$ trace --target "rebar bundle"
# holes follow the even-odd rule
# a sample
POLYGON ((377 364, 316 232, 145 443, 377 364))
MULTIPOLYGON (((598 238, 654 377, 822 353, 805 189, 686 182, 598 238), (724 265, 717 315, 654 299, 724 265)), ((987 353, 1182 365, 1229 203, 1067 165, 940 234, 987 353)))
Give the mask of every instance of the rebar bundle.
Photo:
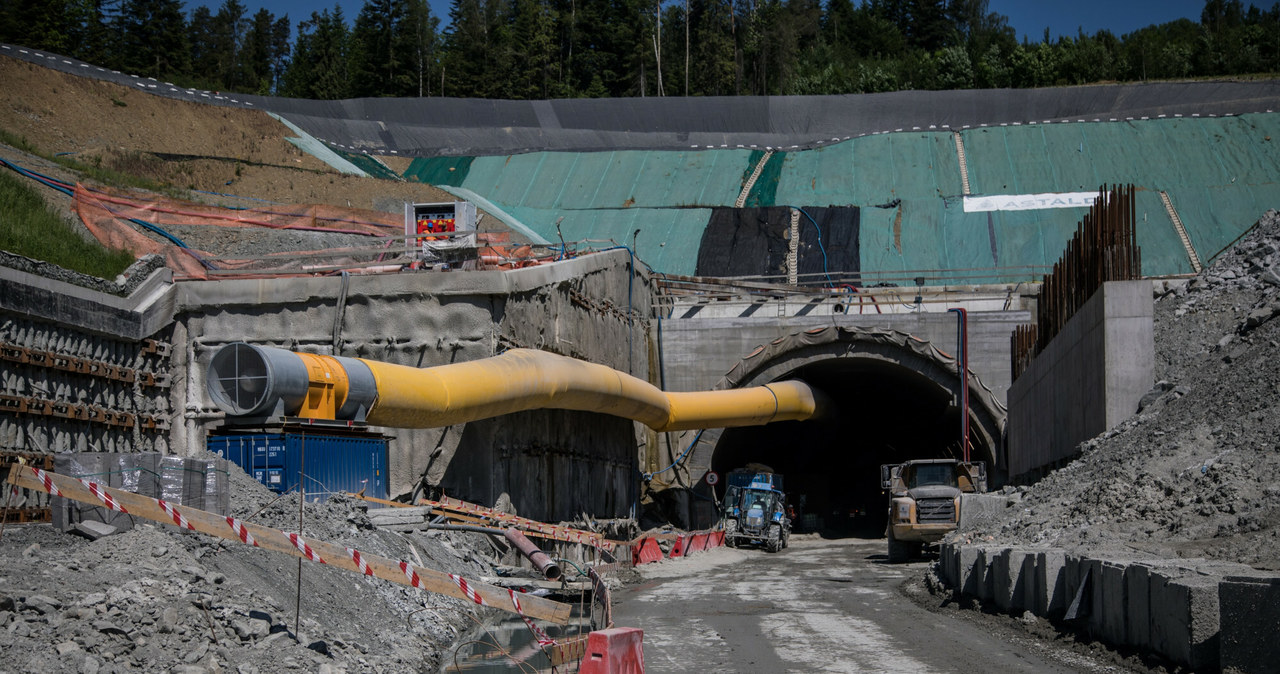
POLYGON ((1044 350, 1070 319, 1105 282, 1139 279, 1141 275, 1140 250, 1136 243, 1134 186, 1100 187, 1099 197, 1081 222, 1061 258, 1054 264, 1052 272, 1044 277, 1037 302, 1037 320, 1035 324, 1018 327, 1012 337, 1012 375, 1016 380, 1039 352, 1044 350))

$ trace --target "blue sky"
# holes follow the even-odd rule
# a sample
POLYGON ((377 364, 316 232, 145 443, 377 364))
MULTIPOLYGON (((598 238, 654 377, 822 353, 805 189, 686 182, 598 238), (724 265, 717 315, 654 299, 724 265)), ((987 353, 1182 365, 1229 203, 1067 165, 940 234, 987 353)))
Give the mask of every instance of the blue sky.
MULTIPOLYGON (((1198 22, 1205 0, 1076 0, 1056 1, 1034 0, 989 0, 989 10, 1008 16, 1020 39, 1024 37, 1039 42, 1047 26, 1054 37, 1065 35, 1074 36, 1079 28, 1090 34, 1103 29, 1109 29, 1118 36, 1149 25, 1163 23, 1185 17, 1198 22)), ((311 0, 277 0, 270 2, 255 0, 241 0, 253 12, 264 6, 278 16, 288 13, 293 26, 313 12, 334 7, 335 1, 311 0)), ((363 0, 338 0, 348 20, 353 20, 363 5, 363 0)), ((433 12, 443 22, 447 21, 449 0, 430 0, 433 12)), ((185 3, 188 11, 199 5, 205 5, 215 9, 222 4, 221 0, 189 1, 185 3)), ((1245 6, 1254 5, 1267 9, 1274 0, 1262 2, 1245 2, 1245 6)))

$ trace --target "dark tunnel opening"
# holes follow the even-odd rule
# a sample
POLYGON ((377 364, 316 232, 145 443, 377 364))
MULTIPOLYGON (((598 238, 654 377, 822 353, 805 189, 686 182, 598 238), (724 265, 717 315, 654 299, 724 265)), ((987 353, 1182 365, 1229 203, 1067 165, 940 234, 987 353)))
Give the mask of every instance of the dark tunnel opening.
MULTIPOLYGON (((796 513, 794 526, 797 531, 817 531, 828 537, 878 537, 884 535, 889 497, 880 489, 880 465, 914 459, 961 458, 960 416, 953 391, 915 370, 879 359, 841 357, 810 363, 779 379, 801 379, 826 395, 830 403, 821 419, 781 422, 764 426, 726 429, 715 447, 711 469, 722 476, 749 463, 761 463, 784 476, 786 494, 796 513)), ((972 458, 980 461, 991 455, 990 448, 979 446, 982 434, 970 431, 972 458)), ((716 496, 723 497, 723 480, 716 496)))

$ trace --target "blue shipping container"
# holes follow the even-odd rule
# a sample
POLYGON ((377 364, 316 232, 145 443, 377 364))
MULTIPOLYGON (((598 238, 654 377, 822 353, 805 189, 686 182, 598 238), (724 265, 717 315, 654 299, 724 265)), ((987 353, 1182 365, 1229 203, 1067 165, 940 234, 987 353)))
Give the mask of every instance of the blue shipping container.
POLYGON ((360 437, 294 433, 260 434, 209 436, 206 444, 210 451, 238 465, 261 483, 278 492, 297 490, 301 484, 309 500, 326 500, 331 493, 364 491, 365 496, 388 498, 388 488, 386 476, 387 442, 385 437, 360 437))

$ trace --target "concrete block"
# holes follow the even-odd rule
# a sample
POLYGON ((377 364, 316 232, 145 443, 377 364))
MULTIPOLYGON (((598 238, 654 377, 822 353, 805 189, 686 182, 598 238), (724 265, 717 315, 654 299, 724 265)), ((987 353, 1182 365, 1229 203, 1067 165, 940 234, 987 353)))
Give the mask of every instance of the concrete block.
MULTIPOLYGON (((1079 616, 1084 619, 1090 635, 1094 638, 1102 638, 1102 628, 1103 600, 1100 595, 1102 586, 1101 575, 1102 560, 1089 557, 1083 557, 1078 561, 1077 572, 1077 593, 1081 591, 1081 587, 1087 582, 1088 586, 1083 588, 1085 593, 1079 608, 1080 612, 1079 616)), ((1073 599, 1078 595, 1073 594, 1073 599)))
POLYGON ((1138 562, 1130 565, 1125 578, 1127 600, 1126 605, 1126 616, 1127 630, 1125 644, 1143 649, 1150 649, 1152 645, 1151 641, 1150 594, 1151 573, 1155 565, 1149 562, 1138 562))
POLYGON ((1002 549, 988 546, 980 546, 978 550, 972 573, 974 591, 973 596, 983 601, 991 601, 993 597, 993 583, 992 564, 1002 549))
POLYGON ((85 537, 92 541, 117 533, 120 531, 117 527, 101 522, 92 520, 86 520, 71 526, 71 531, 85 537))
POLYGON ((404 508, 387 508, 369 512, 368 516, 371 523, 376 526, 382 526, 400 524, 421 524, 426 522, 432 510, 431 506, 415 506, 404 508))
POLYGON ((1218 577, 1202 575, 1181 568, 1158 568, 1151 571, 1150 594, 1151 643, 1152 649, 1177 663, 1199 670, 1219 666, 1219 620, 1218 577))
POLYGON ((1025 548, 1014 548, 1001 549, 994 557, 991 568, 993 597, 995 603, 1001 610, 1019 614, 1026 609, 1025 599, 1027 578, 1024 574, 1024 567, 1028 552, 1025 548))
POLYGON ((958 543, 946 543, 940 550, 940 557, 939 561, 944 579, 951 589, 960 589, 962 585, 962 577, 960 573, 960 552, 962 546, 958 543))
POLYGON ((1065 579, 1066 569, 1066 553, 1060 549, 1054 548, 1035 552, 1034 603, 1029 606, 1034 614, 1055 619, 1061 617, 1066 608, 1067 584, 1065 579))
POLYGON ((1095 568, 1098 575, 1094 578, 1092 611, 1090 626, 1094 633, 1103 640, 1114 645, 1123 645, 1128 643, 1127 622, 1128 612, 1127 605, 1128 601, 1126 577, 1131 562, 1123 561, 1101 560, 1095 568))
POLYGON ((980 546, 959 546, 957 567, 958 579, 957 586, 962 594, 968 596, 978 596, 978 585, 981 581, 984 574, 975 570, 979 563, 985 564, 985 557, 980 563, 979 556, 980 546))
POLYGON ((1220 666, 1224 674, 1250 674, 1276 671, 1280 663, 1280 603, 1280 577, 1261 578, 1232 576, 1224 579, 1218 584, 1220 636, 1220 666))
POLYGON ((1034 612, 1036 603, 1036 575, 1038 550, 1028 549, 1023 559, 1022 574, 1022 585, 1023 593, 1021 599, 1021 606, 1023 611, 1029 610, 1034 612))
POLYGON ((1066 553, 1064 561, 1064 568, 1063 579, 1064 583, 1063 606, 1064 611, 1071 605, 1077 596, 1081 585, 1084 580, 1084 571, 1082 567, 1086 559, 1083 555, 1076 553, 1066 553))

